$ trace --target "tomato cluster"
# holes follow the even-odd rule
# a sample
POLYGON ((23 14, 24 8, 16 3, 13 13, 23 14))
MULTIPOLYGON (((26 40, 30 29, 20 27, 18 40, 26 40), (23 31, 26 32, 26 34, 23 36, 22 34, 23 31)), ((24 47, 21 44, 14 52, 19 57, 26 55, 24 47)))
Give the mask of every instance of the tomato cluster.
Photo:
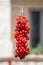
POLYGON ((29 38, 28 35, 30 31, 30 26, 26 23, 30 21, 24 16, 22 15, 16 18, 17 22, 16 27, 14 33, 14 37, 15 37, 17 41, 16 42, 16 51, 15 49, 16 54, 15 57, 19 57, 21 59, 25 58, 26 55, 30 54, 30 48, 28 46, 28 42, 29 38))

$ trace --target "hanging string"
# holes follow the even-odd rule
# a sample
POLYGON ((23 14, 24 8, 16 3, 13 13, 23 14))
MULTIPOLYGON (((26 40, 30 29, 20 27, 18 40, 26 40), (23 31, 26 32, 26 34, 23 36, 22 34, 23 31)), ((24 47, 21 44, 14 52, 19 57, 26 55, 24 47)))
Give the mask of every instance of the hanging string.
POLYGON ((20 11, 20 15, 24 15, 24 10, 23 6, 19 6, 20 11))

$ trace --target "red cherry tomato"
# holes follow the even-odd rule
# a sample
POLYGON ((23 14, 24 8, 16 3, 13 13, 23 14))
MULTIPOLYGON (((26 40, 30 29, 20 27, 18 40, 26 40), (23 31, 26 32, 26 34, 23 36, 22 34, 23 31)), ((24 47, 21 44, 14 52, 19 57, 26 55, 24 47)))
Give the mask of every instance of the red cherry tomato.
POLYGON ((15 57, 19 57, 21 59, 25 58, 26 55, 30 54, 30 48, 28 46, 28 42, 29 38, 28 35, 30 30, 30 26, 26 23, 30 21, 25 17, 27 16, 21 15, 20 16, 16 18, 17 22, 15 29, 14 36, 16 39, 17 40, 16 45, 16 52, 15 50, 16 54, 15 57))

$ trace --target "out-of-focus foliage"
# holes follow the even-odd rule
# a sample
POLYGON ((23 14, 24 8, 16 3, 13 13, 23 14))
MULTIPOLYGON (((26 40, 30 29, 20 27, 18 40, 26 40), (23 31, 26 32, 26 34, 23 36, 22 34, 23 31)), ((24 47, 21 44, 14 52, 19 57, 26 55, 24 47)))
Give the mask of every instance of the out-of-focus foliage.
POLYGON ((41 46, 40 44, 35 48, 31 48, 30 51, 31 53, 38 54, 43 54, 43 46, 41 46))

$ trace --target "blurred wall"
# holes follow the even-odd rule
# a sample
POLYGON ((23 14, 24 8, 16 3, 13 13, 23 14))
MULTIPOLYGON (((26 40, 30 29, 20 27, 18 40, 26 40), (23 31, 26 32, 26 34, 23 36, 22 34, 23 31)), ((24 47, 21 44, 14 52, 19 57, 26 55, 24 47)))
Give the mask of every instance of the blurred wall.
POLYGON ((43 8, 43 0, 11 0, 12 5, 19 6, 21 5, 29 7, 33 7, 40 6, 38 7, 42 6, 43 8))
POLYGON ((43 9, 40 13, 40 43, 43 48, 43 9))
POLYGON ((12 50, 13 46, 12 48, 12 43, 10 37, 11 39, 11 32, 10 34, 11 30, 11 13, 10 0, 0 0, 0 58, 5 57, 11 57, 12 55, 12 50))

